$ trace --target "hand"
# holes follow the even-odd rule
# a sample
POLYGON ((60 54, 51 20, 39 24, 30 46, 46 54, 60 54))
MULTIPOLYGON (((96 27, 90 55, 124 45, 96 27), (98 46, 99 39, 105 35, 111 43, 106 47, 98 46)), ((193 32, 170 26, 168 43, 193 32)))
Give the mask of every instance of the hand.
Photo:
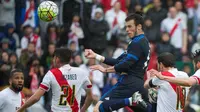
POLYGON ((97 70, 98 70, 105 73, 106 72, 106 68, 102 67, 104 66, 98 65, 94 65, 90 67, 90 69, 97 70))
POLYGON ((84 54, 87 59, 94 59, 96 57, 96 53, 94 52, 90 49, 85 49, 85 50, 84 54))
POLYGON ((158 78, 162 80, 164 79, 164 77, 161 73, 154 69, 150 69, 152 70, 149 70, 149 73, 152 75, 154 75, 158 78))

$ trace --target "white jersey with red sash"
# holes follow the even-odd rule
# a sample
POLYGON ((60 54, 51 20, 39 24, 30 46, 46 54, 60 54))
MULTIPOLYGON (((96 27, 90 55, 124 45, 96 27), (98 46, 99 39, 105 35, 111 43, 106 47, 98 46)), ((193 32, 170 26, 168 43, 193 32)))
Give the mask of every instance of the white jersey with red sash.
POLYGON ((24 97, 23 93, 19 92, 20 93, 16 93, 12 90, 9 88, 7 88, 3 90, 0 92, 0 112, 15 112, 23 105, 25 100, 24 97))
POLYGON ((200 69, 198 70, 197 70, 193 76, 190 76, 196 79, 198 85, 200 85, 200 69))
MULTIPOLYGON (((182 87, 172 83, 166 82, 168 81, 161 80, 156 77, 152 79, 152 84, 157 86, 159 87, 158 90, 157 108, 157 112, 182 112, 184 108, 185 103, 187 94, 188 94, 188 88, 182 87)), ((188 77, 187 73, 180 71, 176 70, 178 69, 173 68, 173 69, 164 72, 160 72, 165 76, 175 77, 184 78, 188 78, 188 77)))
POLYGON ((51 69, 50 72, 49 70, 43 79, 42 83, 40 84, 40 88, 45 89, 43 90, 48 91, 51 87, 52 91, 52 103, 51 110, 54 112, 80 112, 80 103, 82 91, 80 90, 85 89, 90 89, 92 86, 87 74, 86 75, 85 71, 80 68, 72 67, 68 64, 58 68, 51 69))

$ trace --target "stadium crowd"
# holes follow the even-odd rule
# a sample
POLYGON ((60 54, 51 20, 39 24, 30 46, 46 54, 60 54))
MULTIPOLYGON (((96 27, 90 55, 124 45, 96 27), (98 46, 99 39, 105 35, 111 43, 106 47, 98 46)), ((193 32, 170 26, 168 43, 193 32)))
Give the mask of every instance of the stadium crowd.
MULTIPOLYGON (((40 20, 37 15, 37 7, 42 0, 0 0, 0 83, 0 91, 7 87, 10 71, 15 68, 22 69, 25 75, 25 82, 23 91, 26 97, 30 97, 38 88, 46 72, 53 67, 52 60, 55 48, 60 47, 65 47, 71 49, 73 52, 73 59, 71 59, 71 65, 82 68, 87 72, 90 79, 93 84, 92 90, 94 99, 93 106, 99 100, 101 96, 111 88, 117 81, 117 74, 108 74, 106 75, 98 71, 90 71, 89 66, 99 63, 92 59, 88 60, 84 57, 83 52, 85 48, 89 48, 95 51, 96 53, 101 54, 107 57, 117 57, 126 50, 129 42, 126 34, 124 21, 128 13, 133 12, 142 12, 144 15, 145 34, 150 43, 151 51, 151 57, 148 69, 157 69, 157 55, 164 52, 172 52, 176 57, 176 64, 178 69, 184 71, 190 75, 194 74, 194 69, 192 65, 191 57, 191 53, 200 48, 200 0, 52 0, 59 6, 59 15, 53 22, 44 22, 40 20)), ((49 111, 51 103, 50 93, 49 91, 38 104, 33 107, 31 112, 35 109, 42 108, 49 111)), ((88 109, 88 112, 92 112, 93 105, 88 109)))

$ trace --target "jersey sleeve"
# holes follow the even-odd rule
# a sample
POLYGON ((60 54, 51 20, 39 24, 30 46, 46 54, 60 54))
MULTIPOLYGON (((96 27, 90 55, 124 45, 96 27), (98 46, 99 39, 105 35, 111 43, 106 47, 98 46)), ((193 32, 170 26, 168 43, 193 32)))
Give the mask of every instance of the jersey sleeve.
POLYGON ((4 95, 0 94, 0 110, 4 108, 5 99, 4 95))
POLYGON ((53 74, 49 71, 45 74, 45 75, 41 84, 40 83, 40 88, 46 91, 49 91, 50 87, 53 74))
POLYGON ((140 45, 140 42, 134 42, 132 41, 130 45, 129 43, 127 54, 125 58, 123 58, 123 60, 119 62, 119 63, 114 66, 116 72, 128 72, 126 71, 130 70, 130 67, 137 61, 138 61, 143 50, 142 49, 140 45))
POLYGON ((152 80, 152 84, 155 86, 160 86, 166 81, 162 80, 158 79, 160 78, 154 77, 152 80))
POLYGON ((166 26, 165 25, 165 21, 164 19, 161 23, 161 26, 160 31, 162 32, 166 32, 167 30, 166 26))
POLYGON ((82 87, 83 87, 84 90, 91 89, 92 88, 92 84, 89 79, 88 75, 85 73, 82 87))
POLYGON ((200 86, 200 70, 197 70, 193 76, 190 76, 195 79, 198 85, 199 84, 200 86))

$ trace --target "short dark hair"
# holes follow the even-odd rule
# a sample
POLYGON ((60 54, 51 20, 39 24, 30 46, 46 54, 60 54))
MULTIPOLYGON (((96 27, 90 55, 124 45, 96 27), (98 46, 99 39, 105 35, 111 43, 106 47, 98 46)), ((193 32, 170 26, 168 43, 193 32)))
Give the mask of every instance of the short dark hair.
POLYGON ((196 49, 194 53, 192 53, 192 57, 195 63, 200 62, 200 49, 197 49, 197 51, 196 49))
POLYGON ((69 63, 71 58, 72 58, 72 51, 70 49, 64 48, 56 48, 54 54, 54 56, 58 57, 62 63, 67 64, 69 63))
POLYGON ((175 59, 174 55, 168 52, 163 52, 165 53, 162 53, 159 55, 157 59, 158 59, 158 63, 162 63, 165 67, 174 67, 175 65, 175 59))
POLYGON ((20 69, 13 69, 10 73, 10 78, 12 78, 15 73, 18 72, 22 72, 22 73, 24 72, 20 69))
POLYGON ((128 14, 127 18, 125 20, 126 22, 132 20, 134 20, 136 26, 140 24, 142 25, 142 30, 144 27, 143 28, 144 24, 144 20, 143 16, 141 12, 134 12, 136 13, 132 13, 128 14))

